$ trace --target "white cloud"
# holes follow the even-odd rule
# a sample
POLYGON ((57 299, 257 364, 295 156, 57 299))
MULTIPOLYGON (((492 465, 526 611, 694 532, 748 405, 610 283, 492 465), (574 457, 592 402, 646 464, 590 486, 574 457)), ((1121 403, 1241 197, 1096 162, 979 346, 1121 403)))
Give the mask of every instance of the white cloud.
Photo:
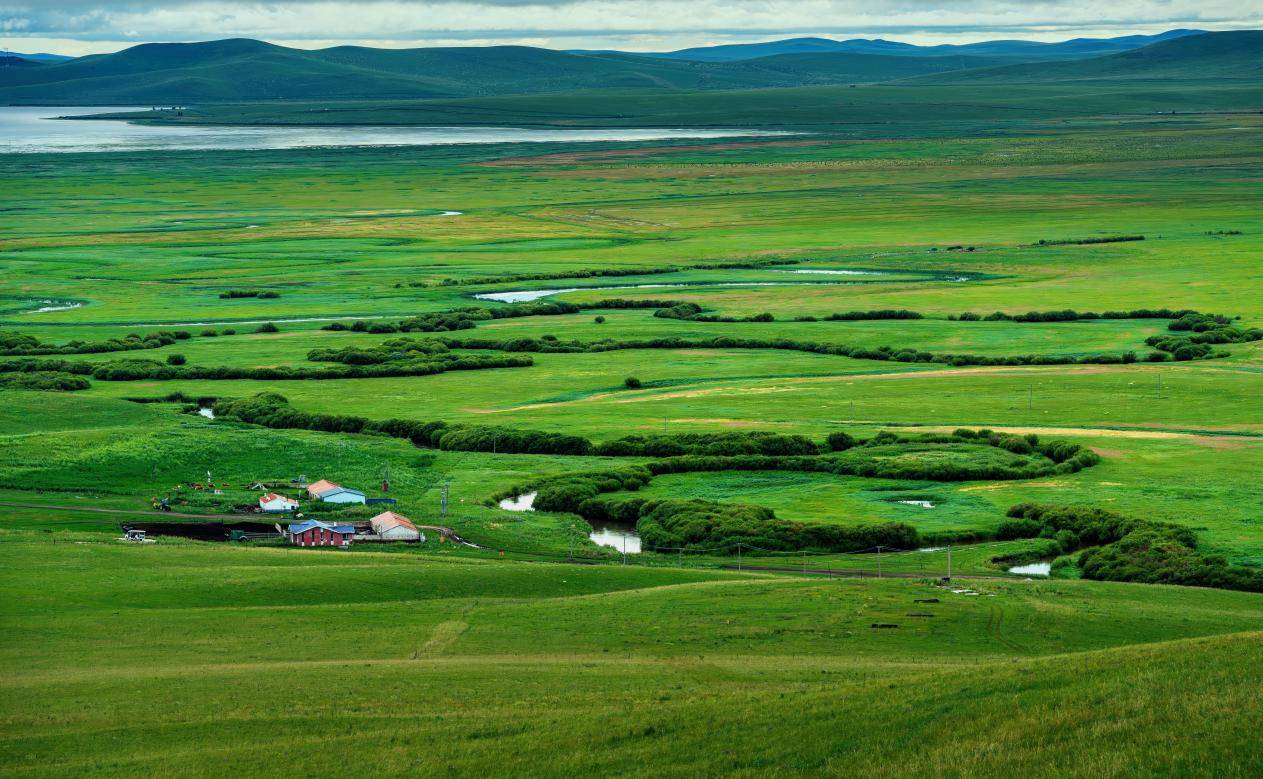
POLYGON ((136 41, 201 40, 229 37, 251 37, 306 47, 354 42, 372 45, 472 45, 510 43, 568 48, 605 47, 651 50, 802 35, 837 37, 885 37, 912 42, 961 42, 1000 37, 1018 37, 1037 40, 1156 32, 1175 27, 1226 29, 1263 26, 1263 0, 1117 0, 1109 6, 1110 19, 1103 19, 1100 0, 639 0, 478 0, 423 2, 388 0, 333 2, 326 0, 188 0, 173 2, 141 2, 137 0, 0 0, 0 46, 28 50, 35 41, 65 41, 81 48, 110 51, 136 41))

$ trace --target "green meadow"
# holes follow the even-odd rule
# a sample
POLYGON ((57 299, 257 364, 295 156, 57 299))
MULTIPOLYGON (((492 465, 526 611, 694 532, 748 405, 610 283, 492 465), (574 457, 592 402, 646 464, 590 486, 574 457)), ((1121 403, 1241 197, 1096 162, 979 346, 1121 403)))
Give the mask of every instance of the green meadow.
MULTIPOLYGON (((1256 776, 1263 770, 1256 734, 1263 601, 1256 592, 1085 579, 1072 543, 1004 533, 1009 507, 1026 502, 1100 510, 1193 531, 1198 553, 1254 573, 1263 568, 1263 340, 1216 345, 1227 354, 1150 362, 1148 338, 1171 336, 1169 317, 1048 321, 981 320, 992 312, 1198 310, 1242 329, 1263 326, 1263 155, 1258 114, 1152 113, 1171 94, 1208 110, 1248 103, 1255 87, 1238 83, 1192 99, 1183 86, 1115 107, 1106 88, 1059 114, 1056 101, 1085 88, 1013 88, 1005 99, 1031 106, 1023 121, 952 108, 928 123, 911 121, 927 87, 805 88, 794 136, 632 143, 7 155, 0 174, 0 333, 32 336, 84 378, 84 389, 0 388, 0 617, 9 672, 0 684, 0 773, 16 776, 477 774, 945 776, 1256 776), (841 432, 863 442, 889 430, 907 446, 961 428, 1080 446, 1100 461, 1020 479, 983 473, 1019 453, 956 441, 933 445, 979 472, 952 479, 927 471, 906 477, 763 468, 682 470, 602 493, 601 498, 762 507, 794 527, 855 531, 897 523, 934 542, 914 549, 703 547, 622 553, 591 541, 589 521, 566 511, 504 511, 494 498, 540 480, 663 464, 662 455, 601 455, 600 445, 628 436, 772 433, 823 442, 841 432), (273 539, 238 545, 161 536, 144 546, 117 541, 125 522, 273 521, 235 510, 258 501, 254 483, 326 478, 379 496, 388 473, 396 511, 470 541, 299 551, 273 539), (298 414, 533 431, 588 440, 584 453, 434 445, 376 432, 326 432, 194 411, 275 392, 298 414), (313 350, 386 351, 385 366, 404 361, 398 339, 488 339, 498 346, 452 345, 449 356, 531 358, 528 366, 327 379, 301 372, 350 365, 309 359, 313 350), (538 301, 576 304, 563 312, 481 320, 455 331, 389 332, 402 319, 458 309, 508 310, 509 304, 475 295, 550 291, 538 301), (564 352, 507 346, 674 338, 686 345, 564 352), (75 352, 75 344, 183 330, 157 348, 75 352), (882 108, 858 125, 820 108, 840 92, 882 108), (725 339, 891 350, 879 355, 762 348, 725 339), (1010 564, 1058 558, 1050 579, 1009 573, 1010 564), (256 372, 247 377, 157 375, 166 366, 256 372), (152 359, 146 376, 110 377, 93 368, 152 359), (655 315, 679 302, 695 303, 716 322, 655 315), (832 313, 914 311, 920 318, 827 319, 832 313), (976 360, 892 360, 900 349, 976 360), (1034 354, 1025 364, 979 364, 1034 354), (175 514, 152 514, 163 497, 175 514)), ((522 112, 555 99, 534 95, 437 102, 522 112)), ((303 507, 314 517, 365 521, 376 509, 303 507)), ((756 94, 730 126, 768 122, 756 94)), ((224 120, 252 122, 251 108, 219 107, 224 120)), ((627 117, 649 111, 648 96, 630 94, 627 117)), ((985 88, 950 86, 959 105, 985 88)))

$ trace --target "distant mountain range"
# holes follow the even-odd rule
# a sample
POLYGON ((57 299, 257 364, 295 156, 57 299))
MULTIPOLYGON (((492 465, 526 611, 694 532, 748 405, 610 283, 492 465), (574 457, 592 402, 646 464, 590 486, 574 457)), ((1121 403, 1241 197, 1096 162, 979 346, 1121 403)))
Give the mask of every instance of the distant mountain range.
POLYGON ((720 46, 659 56, 617 52, 566 52, 518 46, 387 49, 345 46, 316 50, 293 49, 248 39, 181 44, 144 44, 115 53, 46 63, 14 56, 0 60, 0 103, 57 103, 65 105, 214 103, 285 100, 373 100, 484 97, 618 89, 703 91, 884 83, 1020 83, 1093 79, 1258 78, 1263 60, 1263 32, 1202 33, 1179 30, 1160 35, 1044 44, 1019 41, 1000 41, 960 46, 919 47, 885 41, 838 41, 803 39, 737 46, 720 46), (1110 53, 1094 57, 1104 46, 1110 53))
MULTIPOLYGON (((1205 33, 1201 30, 1178 29, 1155 35, 1135 35, 1103 39, 1082 38, 1053 43, 1013 40, 1000 40, 957 45, 922 46, 880 39, 858 39, 838 40, 814 37, 796 38, 761 43, 720 45, 657 53, 642 53, 635 56, 704 62, 731 62, 784 54, 817 53, 837 53, 876 54, 892 56, 936 57, 956 55, 1007 57, 1027 61, 1093 57, 1138 48, 1161 41, 1205 33)), ((610 51, 600 52, 573 49, 574 53, 619 53, 610 51)))
POLYGON ((1246 80, 1258 83, 1263 77, 1263 31, 1234 31, 1165 40, 1145 47, 1090 59, 1058 62, 1029 63, 932 75, 911 79, 911 83, 998 83, 1011 84, 1109 80, 1113 81, 1136 80, 1152 81, 1211 80, 1218 81, 1246 80))
POLYGON ((13 58, 36 62, 61 62, 68 61, 75 58, 69 56, 45 53, 38 53, 32 54, 4 51, 0 51, 0 59, 6 59, 13 58))

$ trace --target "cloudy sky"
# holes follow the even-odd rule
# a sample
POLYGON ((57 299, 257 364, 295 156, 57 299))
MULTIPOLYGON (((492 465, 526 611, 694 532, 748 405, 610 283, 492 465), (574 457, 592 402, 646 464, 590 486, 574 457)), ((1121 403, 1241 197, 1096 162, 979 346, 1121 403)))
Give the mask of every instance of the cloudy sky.
POLYGON ((1043 40, 1159 32, 1178 27, 1217 29, 1263 28, 1263 0, 1038 0, 444 0, 413 2, 397 0, 0 0, 0 49, 78 54, 112 51, 142 42, 207 40, 228 37, 252 37, 286 45, 310 48, 348 43, 394 47, 448 45, 524 44, 560 48, 616 48, 647 51, 808 35, 831 37, 882 37, 915 43, 971 41, 1004 37, 1043 40))

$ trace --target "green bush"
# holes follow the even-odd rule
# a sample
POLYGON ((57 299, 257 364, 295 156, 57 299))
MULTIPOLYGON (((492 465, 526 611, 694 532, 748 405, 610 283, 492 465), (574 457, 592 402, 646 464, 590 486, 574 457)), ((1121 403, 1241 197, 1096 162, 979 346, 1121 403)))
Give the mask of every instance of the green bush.
POLYGON ((828 435, 826 440, 828 449, 835 452, 850 449, 856 445, 856 440, 848 433, 841 431, 836 431, 828 435))
POLYGON ((49 391, 76 391, 85 390, 90 387, 90 383, 83 377, 63 372, 37 372, 0 374, 0 388, 24 390, 49 391))

